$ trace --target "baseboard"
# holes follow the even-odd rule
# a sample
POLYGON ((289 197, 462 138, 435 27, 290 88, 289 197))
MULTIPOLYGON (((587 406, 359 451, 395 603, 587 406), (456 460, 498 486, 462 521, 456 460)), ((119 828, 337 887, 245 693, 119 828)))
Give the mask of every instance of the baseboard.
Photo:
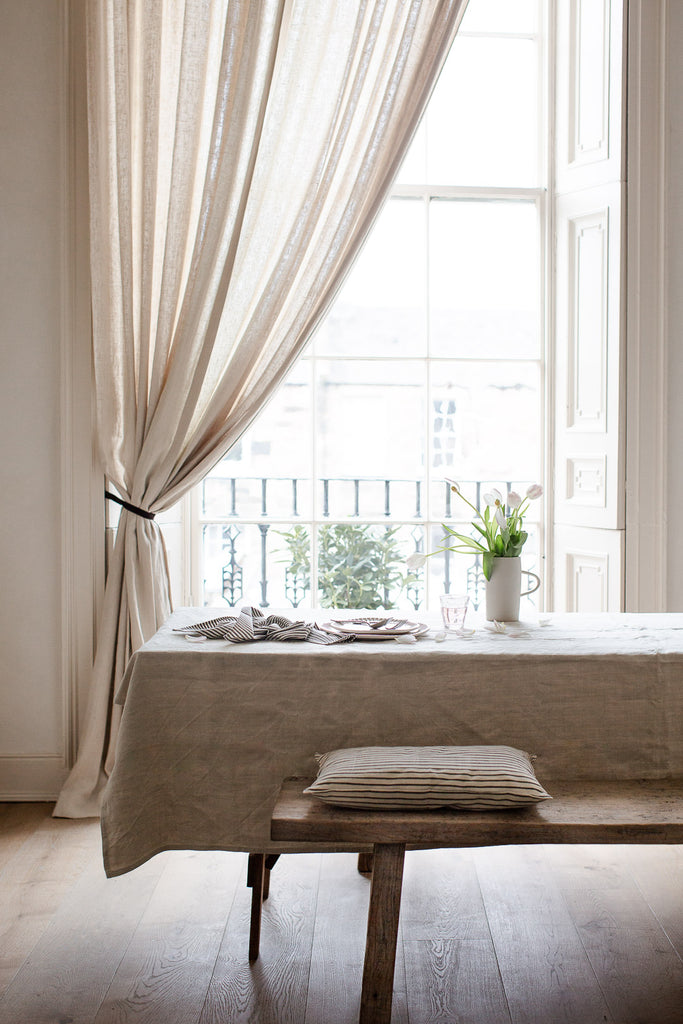
POLYGON ((63 755, 5 755, 0 757, 0 801, 14 802, 55 801, 69 773, 63 755))

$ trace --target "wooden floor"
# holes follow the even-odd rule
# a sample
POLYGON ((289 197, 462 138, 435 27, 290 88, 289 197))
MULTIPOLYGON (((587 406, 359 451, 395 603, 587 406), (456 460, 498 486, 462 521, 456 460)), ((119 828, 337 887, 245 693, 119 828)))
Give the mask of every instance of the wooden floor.
MULTIPOLYGON (((262 1024, 340 1024, 354 1021, 358 1011, 369 881, 357 873, 354 855, 304 855, 283 857, 273 871, 270 898, 264 906, 261 959, 251 967, 247 960, 249 895, 246 885, 246 854, 169 852, 127 875, 107 881, 101 866, 98 822, 55 820, 47 804, 0 804, 0 1024, 224 1024, 247 1021, 262 1024)), ((416 852, 407 856, 392 1020, 401 1024, 556 1024, 683 1024, 683 846, 581 846, 416 852)))

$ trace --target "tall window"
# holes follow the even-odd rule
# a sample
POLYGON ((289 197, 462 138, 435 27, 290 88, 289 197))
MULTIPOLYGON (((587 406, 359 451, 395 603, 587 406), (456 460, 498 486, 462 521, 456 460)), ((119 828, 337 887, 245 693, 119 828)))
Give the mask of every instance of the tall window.
MULTIPOLYGON (((456 478, 473 502, 491 486, 520 490, 541 479, 544 451, 545 137, 544 0, 471 0, 463 24, 390 198, 326 321, 267 408, 186 503, 184 524, 171 512, 164 526, 171 555, 176 601, 211 605, 251 603, 278 608, 302 606, 373 607, 410 603, 416 610, 433 605, 443 589, 468 588, 476 605, 483 594, 481 567, 471 556, 449 554, 432 557, 418 579, 405 583, 405 557, 414 551, 440 547, 444 521, 469 533, 467 507, 451 493, 444 477, 456 478)), ((524 553, 525 568, 533 569, 544 555, 541 519, 528 521, 531 536, 524 553)))

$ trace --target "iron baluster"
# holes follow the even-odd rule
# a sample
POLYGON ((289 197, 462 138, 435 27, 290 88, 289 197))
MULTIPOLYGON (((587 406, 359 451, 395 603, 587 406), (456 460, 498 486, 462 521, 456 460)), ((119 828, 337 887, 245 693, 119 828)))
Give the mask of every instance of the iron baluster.
MULTIPOLYGON (((421 606, 422 602, 424 586, 422 578, 422 570, 409 574, 415 578, 406 586, 406 594, 407 598, 416 610, 421 606)), ((414 541, 416 553, 421 553, 423 550, 424 532, 422 528, 415 527, 411 532, 412 537, 414 541)))
POLYGON ((222 596, 232 608, 243 598, 243 570, 237 561, 236 552, 236 542, 241 532, 236 526, 224 527, 222 532, 223 550, 228 549, 230 556, 228 563, 222 566, 222 596))
POLYGON ((293 572, 288 567, 285 572, 285 594, 287 599, 293 608, 297 608, 306 595, 308 591, 304 574, 299 572, 293 572))
POLYGON ((268 585, 267 572, 267 535, 270 528, 270 524, 258 524, 258 528, 261 534, 261 577, 260 581, 261 597, 260 607, 268 607, 267 592, 268 585))

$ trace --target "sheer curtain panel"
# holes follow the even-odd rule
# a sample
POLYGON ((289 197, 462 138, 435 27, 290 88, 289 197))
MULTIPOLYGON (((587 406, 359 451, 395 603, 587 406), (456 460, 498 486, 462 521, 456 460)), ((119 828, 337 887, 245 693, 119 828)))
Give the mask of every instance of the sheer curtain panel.
MULTIPOLYGON (((148 515, 168 509, 212 468, 237 440, 288 371, 329 306, 374 221, 424 109, 465 9, 464 0, 88 0, 88 93, 93 334, 98 441, 104 472, 122 498, 148 515)), ((110 561, 87 714, 77 760, 54 811, 61 816, 98 815, 102 790, 113 763, 119 712, 113 698, 129 655, 154 633, 172 609, 162 535, 153 520, 123 508, 110 561)))

